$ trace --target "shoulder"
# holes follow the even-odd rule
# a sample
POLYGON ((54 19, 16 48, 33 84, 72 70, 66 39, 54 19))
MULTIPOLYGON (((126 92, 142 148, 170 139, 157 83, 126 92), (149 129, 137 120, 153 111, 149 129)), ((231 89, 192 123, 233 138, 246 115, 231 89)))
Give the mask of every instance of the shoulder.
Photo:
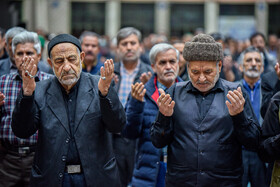
POLYGON ((240 81, 235 82, 231 82, 221 78, 220 79, 222 87, 229 90, 233 89, 237 89, 240 85, 242 88, 242 85, 240 81))

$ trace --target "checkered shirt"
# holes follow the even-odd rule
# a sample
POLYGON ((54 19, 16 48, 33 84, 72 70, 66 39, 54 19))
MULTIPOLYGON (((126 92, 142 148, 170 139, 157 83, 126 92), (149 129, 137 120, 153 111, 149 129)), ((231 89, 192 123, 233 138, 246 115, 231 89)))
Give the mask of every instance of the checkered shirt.
MULTIPOLYGON (((5 103, 0 108, 0 117, 1 121, 0 122, 0 140, 9 144, 16 146, 29 146, 34 145, 36 144, 38 135, 37 132, 28 139, 21 139, 16 137, 12 131, 11 125, 12 117, 12 113, 15 107, 17 97, 19 94, 21 90, 22 86, 22 80, 18 72, 12 72, 14 73, 7 74, 0 77, 0 92, 2 92, 5 96, 5 103)), ((42 72, 38 71, 35 78, 36 81, 47 79, 52 75, 42 72)))
POLYGON ((120 74, 121 78, 120 87, 118 93, 119 98, 124 108, 127 100, 127 98, 131 90, 131 84, 133 84, 135 77, 137 74, 139 70, 140 65, 140 61, 138 61, 138 63, 136 67, 132 73, 129 73, 125 68, 122 62, 121 63, 120 70, 120 74))

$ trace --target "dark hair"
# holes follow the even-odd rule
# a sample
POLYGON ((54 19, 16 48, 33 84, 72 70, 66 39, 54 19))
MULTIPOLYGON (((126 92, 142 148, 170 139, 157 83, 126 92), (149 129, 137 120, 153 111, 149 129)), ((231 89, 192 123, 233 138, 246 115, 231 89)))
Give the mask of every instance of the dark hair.
POLYGON ((250 36, 250 40, 251 44, 252 42, 255 37, 260 36, 262 37, 265 42, 266 40, 264 34, 260 32, 256 32, 250 36))

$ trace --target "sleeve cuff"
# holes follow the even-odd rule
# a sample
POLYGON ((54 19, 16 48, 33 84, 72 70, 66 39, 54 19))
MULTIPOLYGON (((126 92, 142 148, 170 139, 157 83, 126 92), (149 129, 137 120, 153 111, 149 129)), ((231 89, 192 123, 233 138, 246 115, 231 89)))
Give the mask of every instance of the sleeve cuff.
POLYGON ((242 112, 234 116, 231 116, 232 120, 233 120, 233 124, 236 126, 244 126, 242 125, 247 124, 243 122, 246 121, 245 114, 244 116, 244 111, 242 111, 242 112))

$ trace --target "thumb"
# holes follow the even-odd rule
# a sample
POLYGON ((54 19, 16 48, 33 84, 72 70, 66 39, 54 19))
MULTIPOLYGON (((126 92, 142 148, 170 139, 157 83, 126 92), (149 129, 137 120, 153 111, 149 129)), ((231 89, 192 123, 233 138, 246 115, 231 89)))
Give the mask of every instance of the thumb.
POLYGON ((164 90, 160 88, 159 89, 160 94, 165 94, 164 90))
POLYGON ((242 94, 242 91, 240 86, 236 89, 242 94))

